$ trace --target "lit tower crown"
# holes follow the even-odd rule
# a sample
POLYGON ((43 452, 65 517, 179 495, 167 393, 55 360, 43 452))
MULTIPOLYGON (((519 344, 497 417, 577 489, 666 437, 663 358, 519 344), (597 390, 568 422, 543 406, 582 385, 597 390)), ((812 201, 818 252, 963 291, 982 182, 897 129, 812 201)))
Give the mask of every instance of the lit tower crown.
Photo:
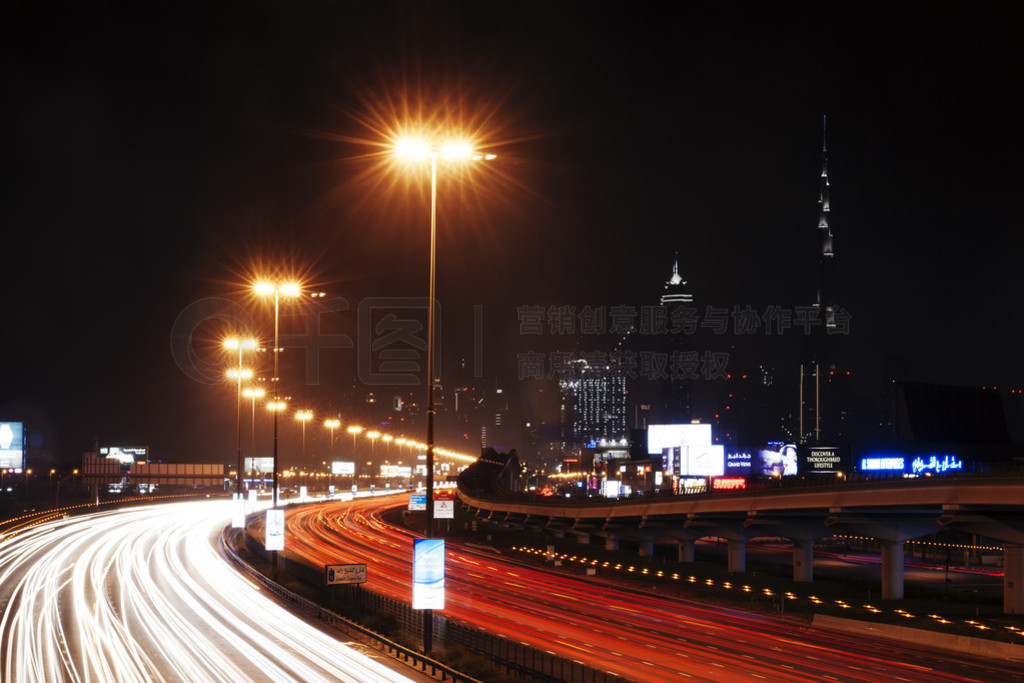
POLYGON ((686 303, 693 303, 693 297, 691 293, 685 292, 683 288, 687 285, 687 281, 683 279, 679 273, 678 262, 678 256, 674 259, 672 275, 669 280, 665 283, 664 292, 660 301, 662 305, 686 303))

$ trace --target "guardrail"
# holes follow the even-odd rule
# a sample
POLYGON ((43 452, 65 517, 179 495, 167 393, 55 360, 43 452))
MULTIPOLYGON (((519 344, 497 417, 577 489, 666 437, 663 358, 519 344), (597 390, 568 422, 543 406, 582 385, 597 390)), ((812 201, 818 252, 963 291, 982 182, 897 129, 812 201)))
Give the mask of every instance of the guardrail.
MULTIPOLYGON (((445 617, 434 612, 433 617, 433 640, 435 647, 459 647, 486 658, 496 666, 505 669, 511 676, 541 683, 627 683, 627 679, 610 672, 600 670, 579 661, 565 658, 445 617)), ((444 665, 425 658, 421 653, 405 648, 306 599, 293 594, 256 571, 238 557, 239 562, 262 584, 313 615, 358 634, 366 634, 375 641, 386 644, 389 653, 404 653, 434 663, 440 672, 444 665)), ((421 610, 413 610, 410 605, 370 591, 357 590, 346 594, 345 599, 359 604, 370 614, 394 618, 401 632, 413 639, 422 637, 423 618, 421 610)), ((322 572, 301 562, 279 556, 278 561, 291 576, 311 586, 322 580, 322 572)), ((244 534, 249 550, 261 555, 267 555, 250 534, 244 534)), ((446 667, 447 675, 460 676, 453 681, 471 681, 476 680, 446 667)), ((227 529, 220 543, 226 544, 227 529)), ((225 551, 234 554, 230 547, 225 551)))
POLYGON ((220 547, 222 554, 238 568, 271 592, 307 613, 334 627, 362 638, 365 643, 384 653, 442 681, 452 681, 456 683, 482 683, 476 679, 465 675, 416 651, 398 644, 315 603, 286 589, 262 574, 238 556, 229 540, 231 534, 243 532, 226 528, 220 539, 220 547))

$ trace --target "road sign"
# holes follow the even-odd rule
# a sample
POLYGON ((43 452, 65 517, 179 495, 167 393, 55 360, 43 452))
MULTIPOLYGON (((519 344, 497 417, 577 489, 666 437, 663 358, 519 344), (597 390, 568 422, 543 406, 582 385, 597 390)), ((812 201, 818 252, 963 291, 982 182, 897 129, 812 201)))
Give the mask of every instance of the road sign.
POLYGON ((434 519, 454 519, 454 492, 449 490, 447 491, 434 491, 434 519))
POLYGON ((325 566, 325 582, 327 585, 350 584, 361 584, 367 581, 365 564, 345 564, 343 565, 329 565, 325 566))
POLYGON ((265 549, 268 551, 283 551, 285 543, 285 530, 284 509, 269 509, 266 511, 265 532, 265 549))

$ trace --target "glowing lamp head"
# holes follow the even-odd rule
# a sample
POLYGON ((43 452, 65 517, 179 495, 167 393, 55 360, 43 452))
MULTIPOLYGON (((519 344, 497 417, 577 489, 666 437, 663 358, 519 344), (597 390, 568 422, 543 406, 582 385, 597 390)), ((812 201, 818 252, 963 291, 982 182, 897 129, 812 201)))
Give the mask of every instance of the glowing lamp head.
POLYGON ((441 148, 440 153, 441 158, 448 160, 466 160, 471 159, 474 155, 472 145, 464 141, 445 143, 441 148))
POLYGON ((265 296, 273 294, 275 291, 275 287, 271 283, 264 281, 259 281, 254 284, 254 290, 256 294, 265 296))
POLYGON ((403 159, 410 160, 420 160, 429 158, 432 152, 430 146, 425 140, 413 138, 404 138, 397 141, 394 148, 396 156, 403 159))

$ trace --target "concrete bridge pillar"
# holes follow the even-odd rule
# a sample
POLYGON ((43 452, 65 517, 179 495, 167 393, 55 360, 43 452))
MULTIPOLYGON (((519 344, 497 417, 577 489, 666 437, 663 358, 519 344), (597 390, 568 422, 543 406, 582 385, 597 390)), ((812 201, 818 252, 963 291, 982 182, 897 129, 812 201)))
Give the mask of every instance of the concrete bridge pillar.
POLYGON ((605 538, 605 549, 611 551, 615 551, 619 550, 620 545, 619 538, 613 536, 609 536, 605 538))
POLYGON ((881 545, 882 571, 882 600, 888 600, 904 599, 904 541, 882 541, 881 545))
POLYGON ((745 552, 746 540, 728 540, 728 571, 731 573, 740 573, 745 572, 745 552))
POLYGON ((1024 573, 1024 545, 1017 543, 1003 543, 1004 561, 1004 614, 1024 614, 1024 573))
POLYGON ((691 539, 680 539, 678 542, 678 561, 682 563, 691 563, 695 562, 695 542, 691 539))
POLYGON ((654 540, 641 540, 639 543, 639 556, 644 557, 652 557, 654 553, 654 540))
POLYGON ((813 582, 813 561, 814 541, 793 540, 793 580, 797 582, 813 582))

